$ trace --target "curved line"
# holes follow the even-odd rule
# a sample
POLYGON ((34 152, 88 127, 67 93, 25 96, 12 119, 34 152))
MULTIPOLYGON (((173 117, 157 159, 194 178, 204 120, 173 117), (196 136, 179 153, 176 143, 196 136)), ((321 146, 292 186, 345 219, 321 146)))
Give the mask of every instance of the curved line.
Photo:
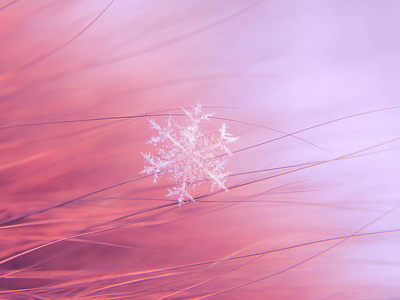
POLYGON ((0 8, 0 12, 1 11, 14 4, 20 0, 15 0, 11 2, 0 8))
POLYGON ((232 189, 237 188, 248 185, 249 184, 260 182, 265 180, 278 177, 303 170, 313 167, 325 164, 327 163, 349 158, 354 157, 358 154, 384 145, 395 142, 400 140, 400 138, 396 138, 389 141, 384 142, 352 153, 345 155, 329 160, 319 162, 299 168, 294 170, 281 173, 263 178, 255 180, 245 183, 238 184, 234 186, 228 188, 228 189, 232 189))
POLYGON ((72 199, 56 204, 27 213, 26 214, 4 222, 0 224, 0 229, 5 226, 11 225, 15 222, 20 221, 34 214, 38 214, 47 211, 51 209, 60 207, 66 205, 75 201, 80 200, 89 196, 100 193, 104 191, 124 185, 150 176, 151 175, 146 175, 144 176, 132 179, 122 182, 91 192, 72 199))
POLYGON ((179 36, 171 39, 165 42, 144 48, 123 56, 119 56, 117 59, 113 59, 106 61, 102 63, 98 63, 87 66, 87 68, 95 68, 109 64, 122 61, 128 59, 148 53, 148 52, 156 50, 162 47, 176 43, 186 39, 187 38, 201 33, 215 26, 225 22, 245 12, 246 11, 251 9, 263 2, 265 0, 260 0, 256 2, 233 14, 224 18, 214 22, 192 31, 187 33, 182 34, 179 36))
MULTIPOLYGON (((144 221, 156 216, 162 213, 167 212, 175 208, 173 207, 167 210, 157 213, 140 220, 135 220, 135 221, 123 224, 108 228, 96 230, 95 231, 87 232, 82 233, 67 237, 55 240, 35 247, 24 251, 4 259, 0 261, 0 265, 13 260, 24 255, 58 243, 61 242, 74 239, 81 237, 99 233, 111 231, 117 229, 126 227, 136 223, 144 221)), ((147 212, 178 205, 178 203, 173 203, 169 204, 166 204, 159 206, 146 209, 142 211, 137 212, 136 214, 147 212)), ((1 275, 0 278, 2 278, 7 275, 1 275)))
POLYGON ((71 38, 65 42, 66 43, 60 45, 47 53, 33 60, 18 68, 17 67, 17 71, 20 71, 29 67, 45 59, 67 46, 75 40, 80 36, 87 30, 102 16, 111 5, 114 1, 115 0, 111 0, 107 6, 97 15, 95 19, 94 19, 80 31, 71 38))
MULTIPOLYGON (((302 247, 310 246, 323 243, 335 241, 346 240, 361 237, 359 238, 383 234, 400 233, 400 229, 396 229, 392 230, 382 231, 366 233, 362 233, 344 236, 335 237, 294 245, 280 248, 254 253, 235 256, 225 258, 206 261, 190 264, 160 269, 149 270, 147 271, 129 273, 122 276, 119 278, 135 275, 135 276, 148 274, 156 272, 163 272, 176 270, 195 267, 208 265, 223 262, 237 260, 251 257, 255 257, 288 250, 296 249, 302 247)), ((102 288, 96 291, 105 290, 113 287, 111 286, 107 286, 102 288)), ((136 279, 130 280, 124 283, 118 283, 120 284, 124 284, 138 280, 136 279)), ((93 291, 91 291, 86 295, 90 295, 93 291)), ((204 296, 206 297, 210 295, 204 296)))
MULTIPOLYGON (((196 298, 198 299, 207 298, 216 294, 220 294, 240 288, 246 286, 268 279, 277 276, 286 272, 294 269, 301 265, 302 265, 322 255, 344 243, 353 237, 358 236, 366 236, 375 234, 373 233, 367 233, 361 234, 363 233, 359 233, 364 230, 389 214, 395 210, 400 207, 400 203, 388 211, 373 220, 359 229, 354 233, 352 235, 346 236, 339 240, 339 242, 332 246, 300 262, 285 269, 270 275, 242 284, 236 286, 228 289, 211 294, 202 297, 196 298)), ((385 232, 396 232, 400 231, 400 230, 393 230, 389 231, 382 231, 385 232)), ((331 240, 336 240, 335 238, 331 240)))
POLYGON ((121 116, 101 117, 97 118, 79 119, 71 120, 49 121, 46 122, 28 123, 14 125, 11 125, 0 127, 0 130, 14 128, 18 127, 39 126, 45 125, 62 124, 73 123, 86 122, 99 121, 125 119, 131 119, 149 117, 170 116, 184 116, 184 114, 170 114, 164 113, 162 114, 151 114, 141 115, 121 116))
MULTIPOLYGON (((396 109, 400 108, 400 106, 395 106, 393 107, 385 108, 359 113, 348 116, 343 117, 311 126, 304 129, 293 132, 290 135, 298 134, 299 133, 313 129, 318 127, 336 122, 350 118, 364 115, 377 112, 388 110, 396 109)), ((231 152, 233 153, 237 153, 246 150, 254 148, 286 137, 289 135, 285 135, 271 140, 247 147, 234 151, 231 152)))
POLYGON ((255 124, 248 122, 235 120, 233 119, 218 117, 212 117, 210 118, 216 119, 230 121, 247 125, 250 125, 262 128, 268 129, 272 131, 280 133, 285 135, 282 137, 289 137, 289 136, 304 142, 313 146, 320 149, 320 150, 324 150, 323 148, 302 138, 298 137, 294 135, 296 133, 289 133, 276 129, 266 126, 255 124))

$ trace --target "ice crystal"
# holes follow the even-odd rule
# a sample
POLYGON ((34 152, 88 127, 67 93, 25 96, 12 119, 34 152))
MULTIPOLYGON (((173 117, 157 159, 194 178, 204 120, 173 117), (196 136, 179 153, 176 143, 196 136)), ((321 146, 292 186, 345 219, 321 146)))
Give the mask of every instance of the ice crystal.
POLYGON ((171 179, 175 181, 176 185, 172 189, 168 189, 168 196, 177 196, 179 205, 188 200, 194 201, 193 192, 196 192, 196 187, 207 180, 211 180, 211 192, 217 187, 228 191, 225 185, 226 179, 230 172, 224 171, 224 167, 227 161, 226 155, 220 155, 225 154, 232 155, 231 151, 227 148, 227 144, 236 141, 238 138, 227 132, 227 127, 223 122, 219 130, 219 134, 210 133, 202 126, 204 121, 208 121, 213 114, 205 114, 202 110, 202 106, 198 103, 191 112, 182 108, 186 115, 186 120, 184 124, 180 124, 174 120, 171 116, 166 120, 166 126, 162 127, 153 119, 150 120, 150 127, 158 131, 158 135, 152 137, 148 142, 158 147, 157 156, 150 153, 141 153, 148 164, 141 172, 141 173, 154 175, 154 182, 156 182, 159 176, 167 172, 171 174, 171 179))

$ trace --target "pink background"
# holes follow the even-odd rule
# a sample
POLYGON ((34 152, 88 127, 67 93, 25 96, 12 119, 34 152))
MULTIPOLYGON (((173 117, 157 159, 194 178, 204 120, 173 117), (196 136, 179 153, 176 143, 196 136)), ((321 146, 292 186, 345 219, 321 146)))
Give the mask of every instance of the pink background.
MULTIPOLYGON (((160 1, 88 1, 3 1, 0 9, 0 299, 393 299, 400 296, 400 201, 400 169, 399 164, 400 106, 400 1, 232 1, 160 1), (198 101, 204 105, 204 110, 226 120, 230 132, 241 138, 230 148, 236 152, 226 167, 233 173, 226 183, 230 191, 209 195, 209 183, 204 183, 197 193, 200 198, 179 208, 176 200, 164 197, 172 183, 166 176, 154 185, 152 178, 143 178, 112 188, 107 188, 139 177, 144 164, 142 153, 156 150, 147 142, 152 135, 146 115, 181 113, 180 107, 190 107, 198 101), (122 116, 140 116, 124 119, 93 119, 122 116)), ((214 118, 209 126, 218 129, 222 121, 214 118)), ((162 124, 167 116, 156 116, 156 121, 162 124)))

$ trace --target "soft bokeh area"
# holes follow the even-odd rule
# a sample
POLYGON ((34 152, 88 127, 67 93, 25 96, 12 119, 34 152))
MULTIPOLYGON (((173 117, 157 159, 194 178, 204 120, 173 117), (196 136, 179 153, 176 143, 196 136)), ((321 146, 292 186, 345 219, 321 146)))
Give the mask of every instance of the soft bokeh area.
POLYGON ((298 1, 196 0, 190 1, 135 0, 23 1, 1 0, 0 8, 0 299, 397 299, 400 295, 400 83, 400 2, 395 0, 381 1, 298 1), (167 190, 174 185, 167 174, 154 184, 152 177, 140 173, 145 164, 142 153, 156 153, 157 148, 147 142, 156 132, 149 127, 149 117, 165 126, 169 114, 178 122, 185 122, 182 108, 191 109, 199 101, 205 113, 215 113, 206 127, 216 132, 223 122, 239 140, 229 145, 233 153, 225 168, 232 173, 226 183, 229 193, 217 188, 211 192, 208 180, 198 188, 195 201, 179 206, 176 198, 166 198, 167 190))

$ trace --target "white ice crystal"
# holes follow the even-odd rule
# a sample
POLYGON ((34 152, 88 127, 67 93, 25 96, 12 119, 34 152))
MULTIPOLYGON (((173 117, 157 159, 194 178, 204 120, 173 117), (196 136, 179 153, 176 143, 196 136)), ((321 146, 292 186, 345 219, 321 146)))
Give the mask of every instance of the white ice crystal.
POLYGON ((160 126, 154 119, 150 119, 150 127, 158 131, 158 135, 151 138, 148 142, 156 146, 159 145, 157 155, 153 155, 149 153, 141 153, 148 164, 141 172, 149 175, 154 173, 154 182, 156 182, 159 175, 167 172, 171 174, 171 179, 176 182, 176 186, 169 190, 168 196, 178 196, 178 201, 179 205, 183 204, 186 200, 194 201, 192 194, 196 191, 196 187, 207 180, 211 180, 211 190, 218 187, 227 191, 225 184, 226 178, 231 173, 223 171, 227 160, 225 155, 219 155, 224 153, 232 155, 231 151, 225 145, 233 142, 239 139, 227 132, 227 126, 222 124, 218 135, 210 134, 205 128, 201 126, 203 121, 208 121, 213 114, 205 114, 202 110, 202 106, 198 103, 191 112, 182 108, 186 115, 186 122, 182 125, 178 123, 170 116, 166 121, 167 122, 165 127, 160 126))

